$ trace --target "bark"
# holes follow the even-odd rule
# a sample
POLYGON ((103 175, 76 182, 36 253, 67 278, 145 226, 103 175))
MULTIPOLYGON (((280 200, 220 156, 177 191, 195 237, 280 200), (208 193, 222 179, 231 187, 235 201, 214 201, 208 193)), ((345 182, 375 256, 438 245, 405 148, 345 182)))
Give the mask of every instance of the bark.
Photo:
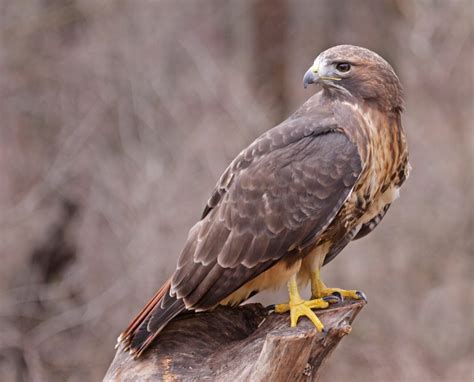
POLYGON ((364 302, 347 300, 342 304, 316 312, 325 326, 325 333, 318 333, 310 321, 305 318, 301 318, 296 328, 289 328, 289 314, 277 314, 259 304, 249 304, 237 308, 219 307, 211 312, 184 315, 172 321, 155 340, 150 347, 138 360, 134 360, 125 352, 119 348, 103 381, 204 381, 316 381, 324 361, 328 358, 342 338, 351 332, 351 323, 365 304, 364 302))

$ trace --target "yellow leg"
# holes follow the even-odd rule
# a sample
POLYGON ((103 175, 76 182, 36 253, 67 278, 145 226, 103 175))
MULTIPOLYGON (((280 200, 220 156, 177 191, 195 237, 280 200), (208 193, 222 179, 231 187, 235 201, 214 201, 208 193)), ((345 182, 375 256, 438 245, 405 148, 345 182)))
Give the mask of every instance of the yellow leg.
POLYGON ((311 309, 314 308, 325 308, 329 306, 329 303, 321 298, 306 301, 302 299, 299 293, 295 275, 293 275, 288 283, 289 295, 289 304, 279 304, 275 306, 275 312, 280 313, 290 312, 291 327, 296 327, 299 317, 304 316, 308 317, 320 333, 323 330, 324 326, 316 315, 311 309))
POLYGON ((342 300, 346 297, 358 300, 358 299, 362 299, 367 302, 367 299, 364 293, 360 291, 356 290, 346 290, 338 288, 328 288, 322 281, 320 277, 320 269, 316 269, 311 274, 311 290, 313 299, 320 299, 329 296, 334 295, 338 295, 342 300))

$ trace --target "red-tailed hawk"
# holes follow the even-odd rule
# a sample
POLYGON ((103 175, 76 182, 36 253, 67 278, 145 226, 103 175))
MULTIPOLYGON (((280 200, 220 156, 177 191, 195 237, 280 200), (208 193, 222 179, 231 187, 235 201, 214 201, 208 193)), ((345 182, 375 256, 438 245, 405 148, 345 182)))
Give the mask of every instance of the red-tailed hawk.
POLYGON ((320 268, 334 258, 350 241, 365 236, 377 226, 396 197, 409 171, 407 146, 400 115, 403 108, 402 89, 394 70, 383 58, 369 50, 357 46, 344 45, 331 48, 320 54, 304 77, 304 85, 319 84, 322 89, 297 110, 290 118, 263 134, 235 158, 220 178, 205 208, 201 218, 191 229, 174 273, 118 339, 137 358, 171 319, 182 312, 210 310, 220 304, 236 305, 262 290, 288 283, 290 303, 276 305, 276 312, 290 311, 291 326, 295 326, 300 316, 307 316, 320 331, 324 327, 311 308, 322 308, 345 297, 366 299, 360 291, 327 288, 320 278, 320 268), (312 300, 305 300, 300 296, 299 288, 311 281, 312 300))

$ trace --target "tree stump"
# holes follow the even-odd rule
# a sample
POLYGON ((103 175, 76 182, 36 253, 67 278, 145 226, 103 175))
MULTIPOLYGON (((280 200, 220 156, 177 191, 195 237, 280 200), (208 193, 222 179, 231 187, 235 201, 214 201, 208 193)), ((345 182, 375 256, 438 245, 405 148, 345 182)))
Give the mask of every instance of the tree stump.
POLYGON ((289 314, 277 314, 259 304, 248 304, 237 308, 219 307, 211 312, 185 314, 175 319, 165 328, 141 357, 136 361, 119 347, 103 381, 234 381, 317 381, 322 362, 329 356, 343 337, 350 333, 352 322, 366 302, 347 300, 345 302, 317 312, 325 327, 325 332, 319 334, 307 318, 301 318, 296 328, 289 328, 289 314))

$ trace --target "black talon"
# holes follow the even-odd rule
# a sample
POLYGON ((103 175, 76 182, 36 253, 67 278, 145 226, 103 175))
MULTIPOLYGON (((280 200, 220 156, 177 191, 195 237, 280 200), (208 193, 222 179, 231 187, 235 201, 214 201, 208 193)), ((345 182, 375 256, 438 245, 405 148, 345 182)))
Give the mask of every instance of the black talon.
POLYGON ((273 304, 266 306, 265 309, 267 312, 268 313, 272 313, 275 309, 275 304, 273 304))
POLYGON ((344 302, 344 297, 340 292, 336 291, 332 293, 332 295, 337 297, 337 299, 338 297, 341 303, 344 302))
POLYGON ((366 304, 368 301, 366 296, 364 292, 360 291, 357 291, 356 294, 359 298, 365 301, 366 304))
POLYGON ((334 294, 327 296, 323 297, 323 300, 331 304, 337 304, 342 302, 343 301, 342 296, 338 296, 335 294, 334 294))

